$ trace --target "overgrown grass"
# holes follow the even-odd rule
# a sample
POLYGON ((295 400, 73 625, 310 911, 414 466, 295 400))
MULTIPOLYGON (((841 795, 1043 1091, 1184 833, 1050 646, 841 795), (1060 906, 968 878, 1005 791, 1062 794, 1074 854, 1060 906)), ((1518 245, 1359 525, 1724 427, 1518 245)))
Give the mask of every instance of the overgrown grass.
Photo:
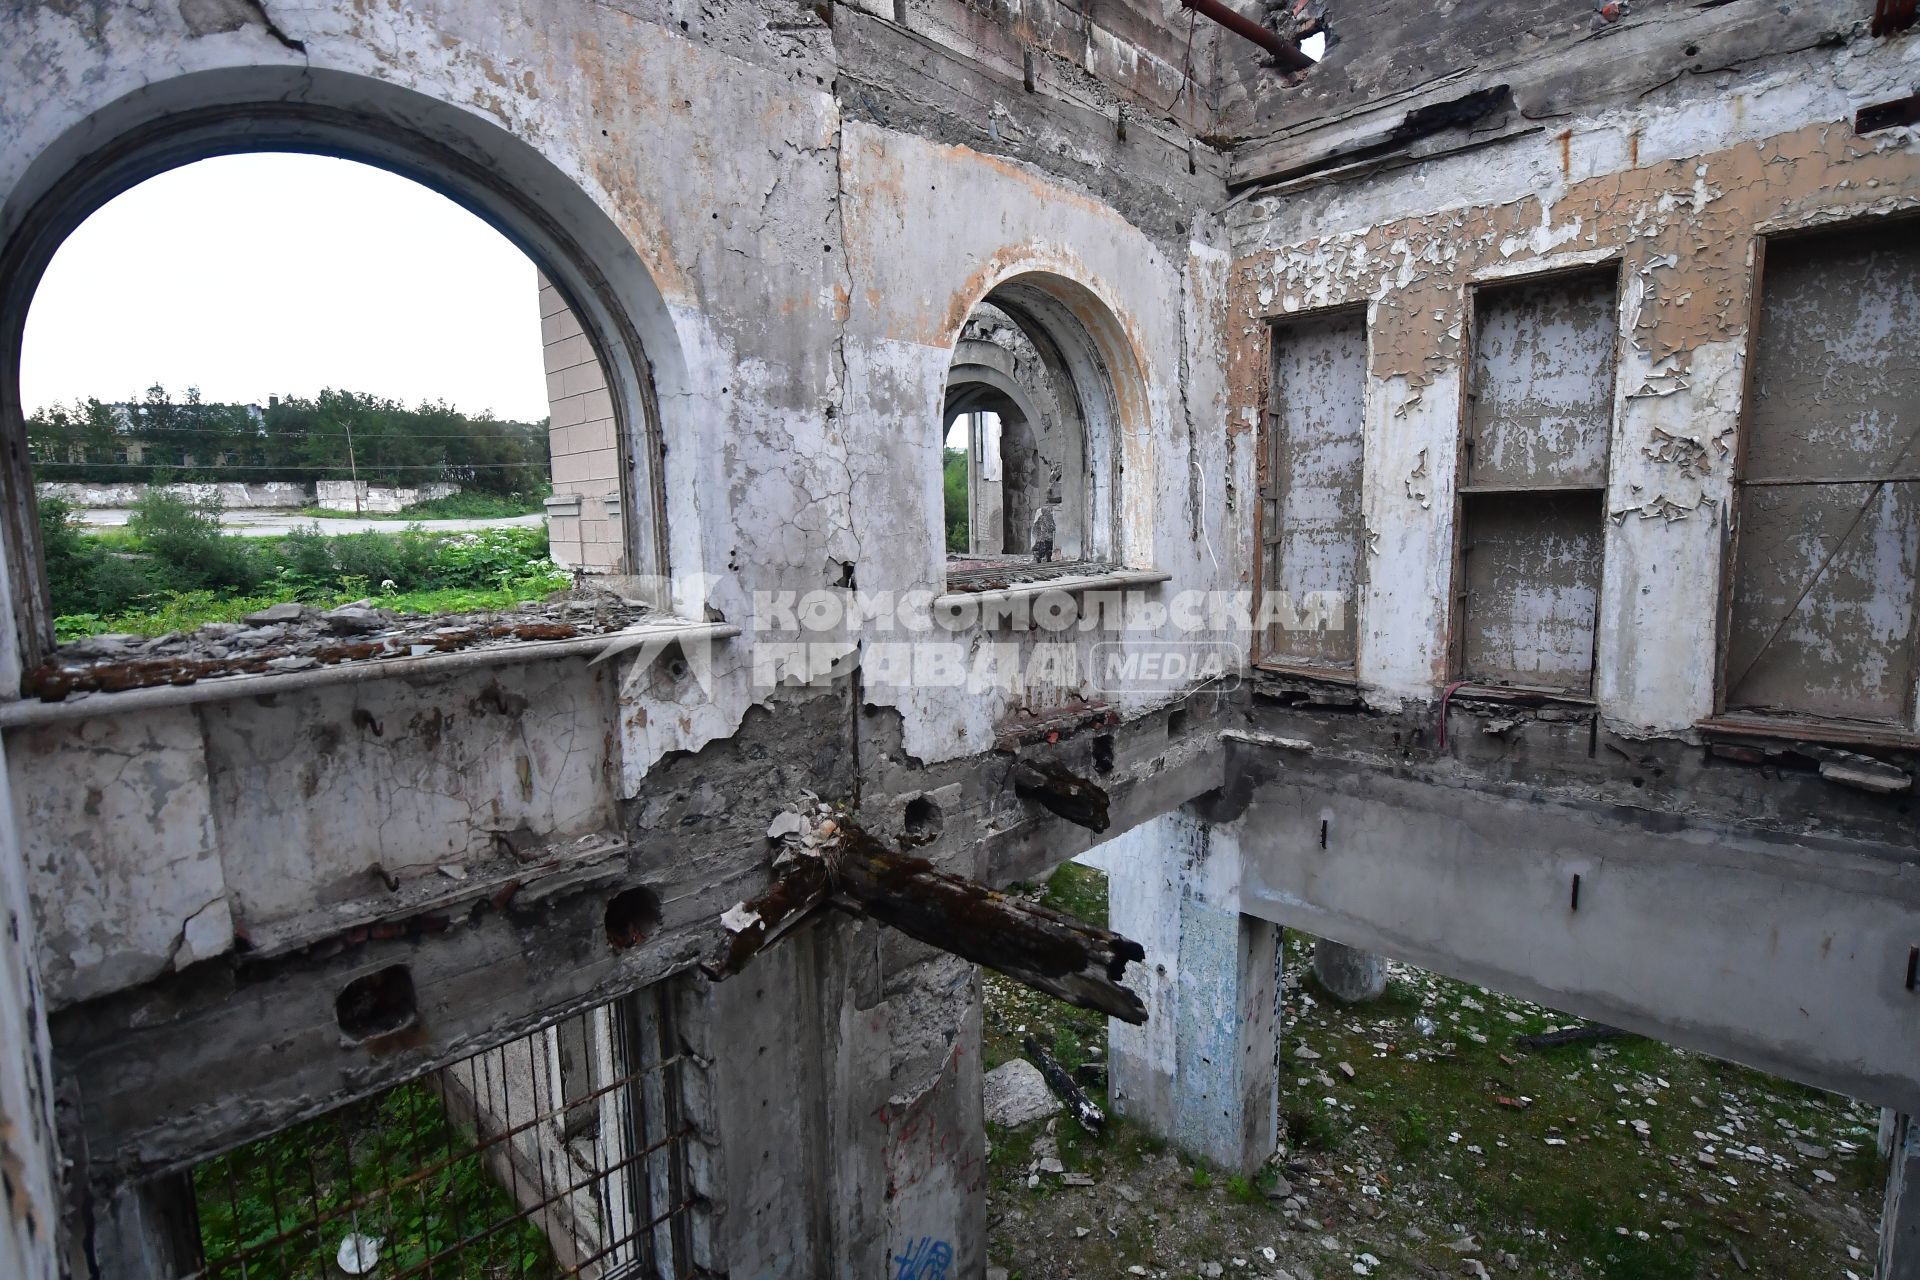
MULTIPOLYGON (((1501 1255, 1513 1254, 1519 1275, 1556 1280, 1668 1280, 1712 1276, 1778 1280, 1845 1273, 1853 1246, 1869 1257, 1884 1165, 1875 1155, 1872 1111, 1847 1100, 1645 1039, 1625 1038, 1532 1051, 1515 1044, 1520 1036, 1576 1021, 1542 1007, 1398 965, 1382 1000, 1354 1008, 1332 1004, 1310 976, 1312 937, 1289 933, 1285 971, 1302 977, 1284 1026, 1280 1104, 1286 1167, 1247 1177, 1164 1156, 1165 1146, 1119 1116, 1096 1138, 1063 1116, 1053 1127, 1062 1166, 1097 1180, 1083 1193, 1046 1174, 1027 1186, 1039 1125, 991 1133, 990 1188, 1000 1230, 993 1259, 1031 1274, 1056 1274, 1070 1257, 1074 1276, 1125 1278, 1139 1264, 1182 1276, 1270 1241, 1301 1259, 1327 1258, 1340 1275, 1363 1250, 1389 1261, 1381 1275, 1460 1274, 1461 1255, 1446 1246, 1467 1234, 1492 1275, 1510 1274, 1501 1255), (1306 1207, 1267 1197, 1283 1173, 1306 1207), (1437 1025, 1429 1038, 1415 1026, 1422 1014, 1437 1025)), ((1021 1035, 1103 1062, 1104 1021, 989 973, 983 1060, 988 1069, 1020 1054, 1021 1035)), ((1046 906, 1105 924, 1105 877, 1069 863, 1037 895, 1046 906)), ((1088 1094, 1105 1107, 1107 1089, 1089 1085, 1088 1094)))
MULTIPOLYGON (((1289 1133, 1298 1149, 1336 1151, 1341 1162, 1387 1155, 1390 1180, 1417 1178, 1432 1212, 1477 1233, 1486 1249, 1515 1253, 1528 1275, 1586 1274, 1664 1280, 1707 1274, 1737 1250, 1742 1274, 1786 1280, 1826 1271, 1845 1248, 1835 1212, 1848 1194, 1873 1195, 1883 1173, 1863 1111, 1849 1101, 1637 1037, 1533 1051, 1516 1046, 1517 1037, 1574 1022, 1533 1005, 1430 976, 1419 990, 1397 981, 1380 1004, 1336 1010, 1322 1001, 1289 1030, 1291 1044, 1309 1043, 1322 1058, 1293 1064, 1300 1079, 1329 1063, 1351 1061, 1359 1074, 1350 1082, 1323 1072, 1304 1088, 1290 1077, 1289 1133), (1798 1171, 1788 1175, 1742 1157, 1751 1147, 1790 1155, 1798 1171), (1814 1133, 1833 1158, 1817 1162, 1794 1155, 1793 1138, 1814 1133), (1440 1024, 1435 1041, 1423 1041, 1409 1024, 1422 1008, 1440 1024), (1720 1153, 1716 1165, 1698 1159, 1709 1144, 1720 1153), (1827 1184, 1810 1173, 1816 1163, 1836 1180, 1827 1184)), ((1290 937, 1288 968, 1297 973, 1310 964, 1310 938, 1290 937)))
POLYGON ((247 1146, 197 1167, 192 1178, 208 1280, 338 1274, 333 1260, 348 1232, 380 1239, 378 1275, 395 1274, 434 1258, 431 1275, 469 1280, 527 1276, 542 1280, 559 1274, 544 1236, 528 1220, 517 1220, 514 1204, 472 1151, 449 1161, 448 1155, 472 1144, 473 1137, 451 1122, 432 1087, 417 1082, 247 1146), (462 1250, 455 1247, 472 1236, 480 1239, 462 1250), (446 1162, 422 1178, 417 1172, 446 1162), (243 1261, 236 1255, 262 1249, 243 1261))
POLYGON ((102 539, 82 536, 70 510, 56 500, 41 503, 42 532, 58 637, 65 641, 104 631, 156 636, 214 621, 231 621, 271 604, 295 600, 325 606, 371 596, 400 611, 429 612, 501 608, 569 586, 572 577, 549 560, 544 527, 511 527, 439 535, 415 528, 325 536, 314 527, 277 539, 248 539, 222 534, 217 512, 157 493, 145 500, 126 531, 102 539))

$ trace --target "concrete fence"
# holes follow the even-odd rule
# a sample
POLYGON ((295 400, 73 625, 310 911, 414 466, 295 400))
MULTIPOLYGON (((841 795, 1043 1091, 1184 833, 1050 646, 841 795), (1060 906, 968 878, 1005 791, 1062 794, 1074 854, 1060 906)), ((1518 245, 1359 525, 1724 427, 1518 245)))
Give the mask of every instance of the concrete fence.
MULTIPOLYGON (((162 486, 168 493, 192 501, 217 501, 223 509, 298 509, 310 504, 313 494, 310 486, 292 482, 268 482, 251 484, 221 482, 217 483, 179 483, 162 486)), ((36 487, 42 497, 57 497, 81 508, 131 508, 156 486, 136 483, 93 484, 68 482, 43 482, 36 487)))
MULTIPOLYGON (((223 510, 298 510, 311 505, 347 511, 355 511, 355 484, 350 481, 318 481, 312 484, 293 482, 232 483, 179 483, 162 486, 169 494, 194 502, 216 501, 223 510)), ((156 486, 134 483, 102 484, 46 482, 37 485, 40 496, 59 498, 79 508, 132 508, 156 486)), ((458 493, 461 486, 446 483, 400 488, 359 483, 359 511, 376 514, 393 514, 417 503, 458 493)))
POLYGON ((460 492, 460 486, 449 483, 434 483, 423 486, 402 488, 373 485, 367 482, 358 482, 358 501, 356 505, 356 481, 321 480, 315 483, 317 505, 332 510, 357 511, 376 514, 393 514, 418 503, 450 496, 460 492))

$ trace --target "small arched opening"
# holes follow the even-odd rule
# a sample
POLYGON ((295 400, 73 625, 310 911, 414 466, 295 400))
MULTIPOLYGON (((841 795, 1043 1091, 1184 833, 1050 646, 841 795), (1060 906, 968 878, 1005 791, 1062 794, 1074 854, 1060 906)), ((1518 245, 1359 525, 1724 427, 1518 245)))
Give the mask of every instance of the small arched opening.
POLYGON ((1111 316, 1086 288, 1060 277, 1028 272, 1000 283, 969 313, 955 346, 945 391, 943 420, 944 514, 950 574, 1032 565, 1110 566, 1122 558, 1118 528, 1119 454, 1127 393, 1116 387, 1112 360, 1088 319, 1111 316))

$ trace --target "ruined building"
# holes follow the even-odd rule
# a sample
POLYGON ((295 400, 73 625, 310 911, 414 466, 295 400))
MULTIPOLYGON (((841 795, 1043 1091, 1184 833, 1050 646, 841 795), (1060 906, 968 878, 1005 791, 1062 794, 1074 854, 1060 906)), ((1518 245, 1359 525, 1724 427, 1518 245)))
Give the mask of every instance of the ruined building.
MULTIPOLYGON (((1914 873, 1920 614, 1920 47, 1911 0, 1240 4, 1241 32, 1166 0, 522 0, 60 0, 0 10, 0 404, 4 409, 0 880, 0 1276, 184 1277, 199 1270, 193 1167, 417 1078, 491 1140, 489 1165, 581 1275, 980 1276, 984 1237, 979 959, 1113 1010, 1118 1106, 1221 1165, 1250 1168, 1274 1150, 1276 936, 1293 925, 1908 1113, 1920 1112, 1920 885, 1914 873), (445 192, 504 230, 541 265, 553 395, 592 425, 551 516, 618 592, 573 616, 341 638, 315 663, 188 646, 141 658, 53 650, 17 383, 23 321, 39 275, 66 233, 119 190, 190 159, 254 149, 323 151, 384 166, 445 192), (1071 934, 977 889, 1032 876, 1105 840, 1118 938, 1071 934), (942 536, 941 443, 957 418, 992 412, 973 455, 977 554, 948 561, 942 536)), ((1901 1122, 1881 1274, 1920 1276, 1920 1227, 1901 1122)), ((299 243, 259 270, 299 273, 299 243)))

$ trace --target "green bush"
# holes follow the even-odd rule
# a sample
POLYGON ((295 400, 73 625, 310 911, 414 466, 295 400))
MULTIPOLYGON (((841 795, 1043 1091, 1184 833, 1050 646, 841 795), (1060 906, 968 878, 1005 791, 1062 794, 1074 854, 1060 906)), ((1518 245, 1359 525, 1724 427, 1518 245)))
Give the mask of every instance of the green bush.
POLYGON ((128 528, 154 562, 154 577, 167 588, 182 591, 206 590, 237 593, 251 591, 266 575, 265 567, 244 538, 226 536, 221 529, 218 503, 191 502, 156 488, 142 495, 129 520, 128 528))
POLYGON ((71 504, 49 496, 39 502, 39 523, 51 604, 55 615, 110 614, 124 610, 160 588, 151 575, 149 558, 87 535, 71 504))
POLYGON ((425 589, 435 585, 434 575, 440 540, 417 529, 409 529, 396 534, 369 532, 342 535, 330 539, 334 564, 340 577, 363 579, 377 588, 384 582, 394 583, 393 590, 404 592, 425 589))
POLYGON ((268 604, 295 599, 327 607, 375 594, 395 608, 423 611, 462 611, 504 608, 570 586, 572 576, 551 563, 545 527, 512 527, 449 535, 407 530, 327 536, 317 526, 295 530, 281 539, 248 539, 219 532, 217 509, 154 493, 143 500, 125 532, 88 534, 69 505, 56 499, 42 500, 40 518, 57 637, 64 641, 109 630, 148 635, 191 628, 203 622, 233 620, 268 604))
POLYGON ((499 589, 517 581, 557 573, 548 555, 548 542, 545 527, 505 527, 453 535, 440 542, 432 564, 436 586, 499 589))

